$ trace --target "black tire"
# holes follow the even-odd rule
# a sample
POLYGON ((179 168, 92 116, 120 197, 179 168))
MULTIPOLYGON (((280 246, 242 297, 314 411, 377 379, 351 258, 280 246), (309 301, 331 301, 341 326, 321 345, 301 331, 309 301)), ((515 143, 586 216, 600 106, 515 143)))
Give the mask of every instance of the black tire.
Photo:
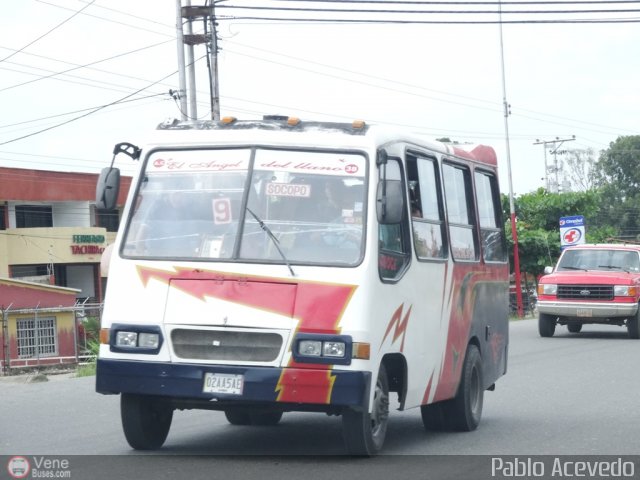
POLYGON ((556 317, 549 314, 539 313, 538 323, 539 335, 542 337, 552 337, 555 331, 556 325, 556 317))
POLYGON ((224 411, 225 416, 230 424, 235 425, 251 425, 251 416, 248 410, 237 408, 230 408, 224 411))
POLYGON ((580 333, 582 329, 583 325, 580 323, 575 322, 573 323, 568 323, 567 326, 568 331, 572 333, 580 333))
POLYGON ((628 336, 632 339, 640 339, 639 321, 640 313, 640 308, 637 313, 632 317, 627 318, 627 324, 628 336))
POLYGON ((275 411, 265 411, 263 412, 253 412, 250 414, 251 420, 251 425, 264 426, 270 426, 277 425, 283 416, 283 412, 275 411))
POLYGON ((156 397, 122 393, 121 398, 121 419, 124 433, 127 441, 131 447, 137 450, 154 450, 160 448, 165 442, 171 425, 173 414, 173 408, 156 397))
POLYGON ((349 408, 344 409, 342 415, 342 421, 343 437, 348 454, 360 456, 371 456, 380 452, 384 443, 387 430, 389 411, 389 393, 388 380, 385 368, 381 364, 376 382, 371 413, 366 411, 349 408))
POLYGON ((447 431, 451 429, 451 425, 447 420, 445 413, 445 408, 446 402, 435 403, 421 406, 421 415, 424 428, 428 431, 437 431, 435 432, 447 431))
POLYGON ((467 349, 457 394, 452 400, 446 402, 443 406, 445 419, 450 425, 453 430, 460 431, 472 431, 476 429, 480 422, 482 414, 484 393, 481 355, 477 346, 470 344, 467 349))

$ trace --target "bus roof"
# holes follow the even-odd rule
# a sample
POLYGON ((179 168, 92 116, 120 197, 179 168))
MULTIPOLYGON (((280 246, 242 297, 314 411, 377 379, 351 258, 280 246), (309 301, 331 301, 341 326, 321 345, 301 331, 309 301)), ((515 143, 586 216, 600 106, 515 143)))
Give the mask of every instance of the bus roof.
POLYGON ((303 121, 295 117, 272 115, 256 120, 239 120, 233 117, 226 117, 219 121, 201 121, 191 122, 175 120, 158 125, 156 134, 150 139, 150 143, 157 146, 205 144, 214 142, 219 145, 229 145, 243 143, 274 145, 292 145, 292 133, 305 134, 296 138, 295 144, 304 147, 309 146, 368 149, 372 147, 379 147, 394 141, 402 141, 413 144, 423 146, 446 155, 452 155, 488 165, 497 166, 497 157, 493 148, 485 145, 469 144, 450 144, 433 140, 421 134, 400 129, 367 123, 361 120, 349 122, 303 121), (166 134, 168 130, 180 134, 176 136, 166 134))

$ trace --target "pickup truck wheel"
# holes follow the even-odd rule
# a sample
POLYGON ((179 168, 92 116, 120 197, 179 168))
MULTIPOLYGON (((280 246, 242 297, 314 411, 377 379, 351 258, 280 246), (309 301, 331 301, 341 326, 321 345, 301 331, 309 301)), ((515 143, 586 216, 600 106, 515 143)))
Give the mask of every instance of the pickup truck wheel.
POLYGON ((578 333, 580 332, 582 328, 582 324, 580 323, 568 323, 567 326, 568 331, 572 333, 578 333))
POLYGON ((539 333, 540 337, 552 337, 555 331, 556 325, 556 317, 549 314, 539 313, 538 323, 539 333))
POLYGON ((627 328, 629 337, 633 339, 640 339, 639 322, 640 312, 640 308, 634 316, 627 319, 627 328))

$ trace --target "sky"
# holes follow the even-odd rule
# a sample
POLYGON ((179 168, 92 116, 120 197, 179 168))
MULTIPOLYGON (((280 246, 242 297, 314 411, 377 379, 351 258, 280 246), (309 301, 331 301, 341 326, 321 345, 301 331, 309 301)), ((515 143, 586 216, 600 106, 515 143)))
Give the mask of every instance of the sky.
MULTIPOLYGON (((228 0, 219 4, 219 51, 218 62, 221 114, 247 119, 269 114, 291 115, 310 120, 363 121, 403 128, 432 137, 494 146, 498 155, 502 192, 509 193, 508 163, 511 167, 512 191, 517 196, 545 186, 545 146, 537 142, 576 137, 562 145, 563 149, 592 149, 596 155, 620 136, 640 134, 640 29, 637 23, 505 23, 502 27, 504 87, 499 24, 420 24, 301 22, 290 18, 346 18, 363 20, 496 21, 498 14, 421 14, 417 10, 453 9, 497 11, 497 5, 439 6, 422 2, 353 3, 349 2, 288 2, 280 0, 228 0), (409 9, 415 13, 395 14, 292 12, 232 9, 233 5, 298 8, 409 9), (503 102, 505 91, 510 110, 507 143, 503 102), (287 18, 279 21, 248 20, 247 16, 287 18)), ((110 163, 113 144, 124 141, 139 143, 161 122, 182 116, 169 90, 177 90, 176 0, 22 0, 3 3, 0 18, 0 166, 95 173, 110 163)), ((511 5, 507 1, 502 5, 504 21, 623 18, 640 20, 640 2, 612 4, 511 5), (634 12, 583 14, 510 14, 515 10, 586 10, 638 10, 634 12)), ((204 46, 195 46, 199 118, 209 119, 209 89, 204 46)), ((132 174, 136 166, 125 157, 117 161, 124 174, 132 174)), ((553 166, 552 145, 547 145, 547 164, 553 166)), ((194 27, 197 33, 203 30, 199 21, 194 27)), ((193 5, 202 5, 205 0, 192 0, 193 5)))

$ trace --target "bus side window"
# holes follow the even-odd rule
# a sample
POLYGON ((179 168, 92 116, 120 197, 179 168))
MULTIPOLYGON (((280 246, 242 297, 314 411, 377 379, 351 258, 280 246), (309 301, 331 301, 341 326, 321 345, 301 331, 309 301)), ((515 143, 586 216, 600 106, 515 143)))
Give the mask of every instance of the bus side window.
MULTIPOLYGON (((378 225, 379 255, 378 261, 380 278, 384 281, 388 281, 393 282, 399 280, 405 272, 410 260, 410 255, 409 236, 406 207, 402 222, 397 224, 378 225)), ((402 180, 401 168, 398 160, 390 158, 386 166, 381 167, 379 174, 382 179, 382 168, 386 168, 386 178, 393 180, 402 180)))
POLYGON ((418 259, 437 259, 446 258, 447 254, 446 241, 446 233, 441 192, 435 159, 411 155, 407 155, 407 171, 412 217, 412 223, 414 238, 414 248, 418 259))
POLYGON ((473 192, 469 168, 447 163, 443 165, 443 179, 449 228, 449 236, 451 244, 451 249, 454 260, 467 261, 477 261, 479 257, 479 249, 477 235, 477 225, 475 219, 475 209, 473 199, 473 192))
POLYGON ((498 186, 496 176, 489 173, 480 171, 475 171, 475 178, 480 230, 484 261, 505 262, 507 258, 506 241, 501 226, 503 224, 498 186))

